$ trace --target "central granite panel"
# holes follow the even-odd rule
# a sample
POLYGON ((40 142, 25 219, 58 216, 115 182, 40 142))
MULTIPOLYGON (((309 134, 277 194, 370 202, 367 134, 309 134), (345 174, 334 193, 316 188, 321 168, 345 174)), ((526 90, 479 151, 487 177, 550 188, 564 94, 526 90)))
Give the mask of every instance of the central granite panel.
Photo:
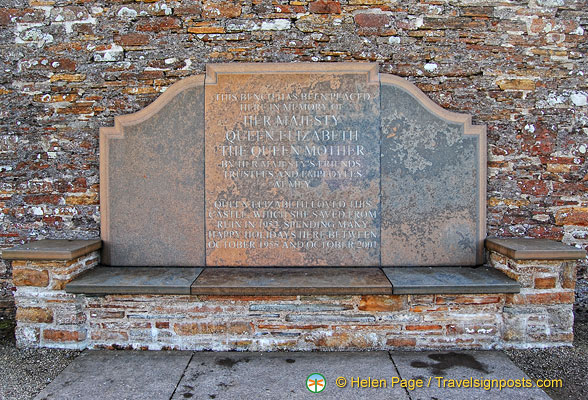
POLYGON ((343 64, 326 67, 319 64, 237 64, 233 65, 208 65, 205 85, 205 143, 206 265, 213 266, 380 266, 380 88, 376 64, 343 64))

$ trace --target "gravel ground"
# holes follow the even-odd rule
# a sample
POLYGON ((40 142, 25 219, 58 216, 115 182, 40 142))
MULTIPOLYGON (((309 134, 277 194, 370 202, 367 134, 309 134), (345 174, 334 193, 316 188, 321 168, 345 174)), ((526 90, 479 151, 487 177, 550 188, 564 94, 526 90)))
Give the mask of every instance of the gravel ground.
POLYGON ((510 350, 504 351, 515 364, 529 375, 533 379, 563 379, 563 388, 544 389, 547 394, 555 400, 572 399, 588 399, 588 321, 577 321, 574 328, 575 332, 574 347, 561 347, 545 349, 519 350, 510 350))
POLYGON ((12 341, 3 338, 0 342, 0 399, 5 400, 22 400, 31 399, 49 383, 74 359, 81 353, 78 351, 47 349, 17 349, 12 341))

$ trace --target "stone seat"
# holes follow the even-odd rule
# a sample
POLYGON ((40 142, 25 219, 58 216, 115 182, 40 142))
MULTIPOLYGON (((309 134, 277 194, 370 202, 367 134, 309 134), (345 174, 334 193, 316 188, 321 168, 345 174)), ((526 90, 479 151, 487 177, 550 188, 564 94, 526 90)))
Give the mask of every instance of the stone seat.
POLYGON ((463 294, 486 293, 519 293, 520 285, 499 271, 488 267, 435 267, 365 268, 297 268, 293 267, 243 268, 235 267, 223 268, 118 267, 100 266, 66 284, 66 291, 70 293, 94 295, 121 294, 166 294, 271 296, 290 295, 368 295, 415 294, 463 294))

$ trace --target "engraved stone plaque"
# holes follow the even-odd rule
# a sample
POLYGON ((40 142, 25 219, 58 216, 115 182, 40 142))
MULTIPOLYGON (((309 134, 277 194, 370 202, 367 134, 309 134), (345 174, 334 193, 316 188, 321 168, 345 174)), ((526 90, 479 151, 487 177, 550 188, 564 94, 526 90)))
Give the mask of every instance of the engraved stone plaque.
POLYGON ((379 265, 380 243, 380 222, 379 86, 375 65, 345 64, 328 68, 315 64, 293 64, 287 65, 257 64, 237 65, 208 65, 206 82, 206 136, 205 140, 206 254, 207 265, 248 266, 314 266, 337 265, 372 266, 379 265))
POLYGON ((406 79, 379 73, 377 64, 349 63, 237 64, 208 64, 206 75, 186 78, 170 87, 160 98, 139 113, 115 118, 115 127, 101 129, 100 155, 103 262, 108 265, 129 266, 294 266, 301 267, 330 266, 454 266, 482 264, 485 233, 486 159, 485 127, 472 125, 470 115, 443 110, 406 79))

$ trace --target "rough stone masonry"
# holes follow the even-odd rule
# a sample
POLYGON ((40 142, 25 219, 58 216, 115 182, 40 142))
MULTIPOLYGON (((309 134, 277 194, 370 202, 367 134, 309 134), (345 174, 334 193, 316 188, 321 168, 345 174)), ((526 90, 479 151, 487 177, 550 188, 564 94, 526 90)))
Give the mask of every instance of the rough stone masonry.
MULTIPOLYGON (((474 123, 488 126, 488 235, 551 238, 588 248, 588 198, 586 194, 587 169, 588 99, 585 32, 588 22, 586 1, 548 0, 377 1, 373 0, 326 1, 127 1, 39 1, 1 0, 0 9, 0 116, 0 205, 0 248, 39 238, 79 238, 99 236, 98 127, 113 125, 113 117, 142 109, 179 78, 204 72, 205 63, 226 62, 367 61, 378 62, 381 72, 407 77, 443 108, 474 115, 474 123)), ((0 318, 13 315, 11 266, 3 262, 0 266, 0 318)), ((582 264, 581 273, 586 274, 586 262, 582 264)))

